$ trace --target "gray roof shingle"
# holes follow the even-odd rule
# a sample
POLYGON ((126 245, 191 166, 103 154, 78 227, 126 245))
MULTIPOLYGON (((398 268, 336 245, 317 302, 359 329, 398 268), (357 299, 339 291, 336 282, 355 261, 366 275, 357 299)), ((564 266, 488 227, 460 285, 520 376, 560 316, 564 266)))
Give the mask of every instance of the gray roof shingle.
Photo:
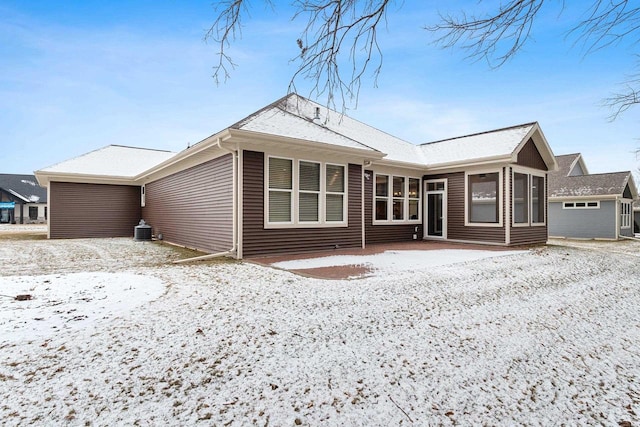
POLYGON ((565 155, 555 156, 559 169, 549 174, 549 197, 578 197, 597 196, 622 195, 627 185, 632 177, 629 171, 571 176, 566 176, 571 172, 571 168, 575 162, 581 155, 578 153, 565 155))
POLYGON ((28 203, 47 203, 47 192, 46 188, 40 187, 34 175, 6 174, 0 174, 0 188, 9 193, 10 193, 28 203))

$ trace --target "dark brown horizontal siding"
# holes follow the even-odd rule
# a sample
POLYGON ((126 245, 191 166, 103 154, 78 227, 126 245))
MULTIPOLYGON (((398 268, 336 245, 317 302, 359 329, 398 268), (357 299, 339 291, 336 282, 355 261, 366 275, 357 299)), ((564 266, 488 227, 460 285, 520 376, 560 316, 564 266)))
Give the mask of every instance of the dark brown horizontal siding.
POLYGON ((243 158, 243 257, 252 257, 264 255, 295 253, 361 246, 361 182, 362 177, 361 166, 350 164, 348 168, 348 227, 264 229, 264 166, 265 156, 263 152, 243 151, 243 158))
POLYGON ((229 250, 233 244, 233 171, 232 156, 229 154, 185 170, 153 182, 146 184, 146 205, 143 209, 144 218, 152 227, 155 234, 161 233, 166 241, 211 253, 229 250))
POLYGON ((93 238, 133 236, 135 227, 141 218, 140 197, 140 186, 127 186, 75 183, 58 182, 50 182, 49 217, 50 238, 93 238))
POLYGON ((374 184, 373 179, 374 175, 373 171, 366 171, 364 175, 370 177, 365 179, 365 226, 366 244, 389 243, 407 241, 413 240, 413 235, 417 233, 417 239, 423 239, 423 224, 405 224, 383 225, 373 225, 373 188, 374 184), (416 232, 416 226, 418 231, 416 232))
POLYGON ((548 238, 547 226, 525 227, 513 227, 511 230, 511 238, 510 245, 521 245, 536 244, 545 243, 548 238))
POLYGON ((447 239, 451 240, 468 241, 483 243, 501 244, 505 243, 505 227, 481 227, 465 226, 465 172, 458 173, 431 175, 427 177, 428 180, 448 178, 447 195, 447 239))
POLYGON ((523 147, 520 151, 517 156, 517 160, 516 164, 523 166, 530 167, 536 169, 547 171, 548 169, 533 140, 529 138, 529 140, 523 147))

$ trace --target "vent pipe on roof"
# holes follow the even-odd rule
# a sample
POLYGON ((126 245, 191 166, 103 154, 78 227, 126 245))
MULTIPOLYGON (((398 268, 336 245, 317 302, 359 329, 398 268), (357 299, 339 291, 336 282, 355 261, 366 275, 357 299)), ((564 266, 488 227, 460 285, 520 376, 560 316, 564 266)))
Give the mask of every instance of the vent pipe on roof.
POLYGON ((315 107, 315 112, 313 120, 315 123, 319 123, 320 121, 320 107, 315 107))

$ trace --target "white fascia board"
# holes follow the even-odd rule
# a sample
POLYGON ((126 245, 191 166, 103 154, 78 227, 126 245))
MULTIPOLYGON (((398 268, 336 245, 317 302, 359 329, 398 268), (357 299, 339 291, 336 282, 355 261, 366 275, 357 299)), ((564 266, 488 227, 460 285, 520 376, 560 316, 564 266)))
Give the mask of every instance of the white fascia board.
POLYGON ((135 180, 139 181, 176 164, 188 158, 196 155, 216 145, 219 140, 225 141, 230 138, 229 129, 225 129, 225 130, 208 137, 188 148, 178 153, 174 156, 155 166, 135 176, 135 180))
POLYGON ((549 196, 548 199, 549 202, 558 202, 573 201, 596 200, 616 200, 620 195, 590 195, 588 196, 549 196))
POLYGON ((369 148, 361 148, 345 147, 333 144, 281 136, 251 131, 235 129, 228 129, 230 135, 233 141, 237 140, 243 147, 250 146, 252 142, 256 142, 263 150, 272 147, 281 148, 285 146, 292 149, 314 150, 348 155, 373 161, 382 159, 388 154, 369 148))
POLYGON ((49 172, 36 171, 35 174, 39 184, 43 187, 47 187, 49 183, 53 181, 58 182, 85 183, 123 185, 140 185, 135 181, 134 177, 105 175, 77 174, 71 173, 49 172))
POLYGON ((14 196, 25 202, 30 202, 30 201, 18 193, 13 190, 9 189, 6 189, 4 190, 10 193, 14 196))
POLYGON ((468 161, 461 161, 438 164, 432 164, 426 166, 427 173, 440 172, 438 173, 448 172, 448 170, 466 170, 469 168, 492 166, 497 166, 502 167, 512 162, 512 157, 509 155, 499 155, 501 156, 496 156, 479 159, 470 162, 468 161))

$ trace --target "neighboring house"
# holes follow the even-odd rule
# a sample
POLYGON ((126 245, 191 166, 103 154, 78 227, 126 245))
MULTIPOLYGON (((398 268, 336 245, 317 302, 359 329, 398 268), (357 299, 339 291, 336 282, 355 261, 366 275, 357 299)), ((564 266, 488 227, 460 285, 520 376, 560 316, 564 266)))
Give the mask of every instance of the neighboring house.
POLYGON ((110 146, 36 172, 40 184, 49 188, 50 210, 49 237, 130 236, 140 217, 153 227, 153 233, 168 241, 211 253, 226 252, 239 258, 263 255, 355 247, 378 243, 428 239, 506 245, 546 243, 547 237, 547 172, 556 168, 555 158, 537 122, 420 145, 411 144, 294 94, 287 96, 177 154, 126 147, 110 146))
POLYGON ((618 239, 624 236, 634 236, 632 203, 639 197, 631 172, 621 172, 594 174, 589 174, 581 153, 556 156, 559 167, 557 171, 550 173, 549 180, 549 237, 585 238, 590 239, 618 239))
POLYGON ((21 224, 30 223, 42 223, 46 222, 48 214, 47 209, 47 190, 39 185, 34 175, 7 174, 0 174, 0 223, 17 223, 21 224))

